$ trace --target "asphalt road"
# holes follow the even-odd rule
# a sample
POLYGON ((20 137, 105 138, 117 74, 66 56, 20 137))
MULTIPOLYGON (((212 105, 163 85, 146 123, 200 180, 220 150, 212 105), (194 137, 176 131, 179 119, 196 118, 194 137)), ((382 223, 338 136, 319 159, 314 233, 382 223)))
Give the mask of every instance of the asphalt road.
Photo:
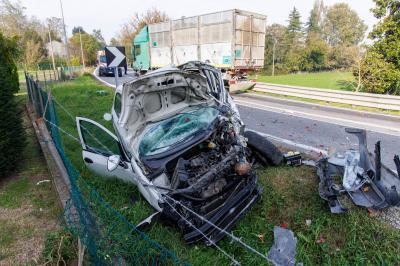
MULTIPOLYGON (((290 146, 297 145, 293 148, 301 150, 333 150, 342 152, 350 148, 357 149, 358 143, 357 138, 345 132, 345 127, 354 127, 366 129, 367 131, 368 146, 370 151, 374 151, 374 144, 379 140, 381 141, 382 153, 382 161, 391 168, 395 169, 393 158, 394 154, 400 154, 400 117, 335 108, 289 100, 259 95, 254 93, 232 95, 238 106, 242 118, 245 123, 247 128, 261 132, 270 135, 272 139, 290 146)), ((115 81, 114 77, 100 77, 101 80, 111 86, 115 85, 115 81)), ((119 78, 119 82, 126 82, 133 78, 133 72, 128 71, 128 75, 119 78)))

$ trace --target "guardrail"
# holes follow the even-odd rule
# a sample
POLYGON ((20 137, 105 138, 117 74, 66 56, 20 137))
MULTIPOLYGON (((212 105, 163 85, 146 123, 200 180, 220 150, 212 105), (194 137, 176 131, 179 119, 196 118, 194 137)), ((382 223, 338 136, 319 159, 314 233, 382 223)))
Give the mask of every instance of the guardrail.
POLYGON ((258 82, 253 90, 255 91, 303 98, 326 101, 329 102, 341 103, 360 106, 391 110, 400 110, 400 96, 386 95, 367 93, 345 91, 326 89, 310 88, 306 87, 282 85, 267 83, 262 83, 258 82))

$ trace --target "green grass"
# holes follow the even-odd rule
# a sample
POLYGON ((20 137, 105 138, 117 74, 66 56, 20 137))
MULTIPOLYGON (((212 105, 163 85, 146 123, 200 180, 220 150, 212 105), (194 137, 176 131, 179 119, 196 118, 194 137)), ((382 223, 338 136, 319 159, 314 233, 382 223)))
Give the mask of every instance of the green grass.
MULTIPOLYGON (((277 84, 308 87, 341 90, 354 91, 357 86, 354 78, 351 72, 345 72, 333 71, 331 72, 302 73, 296 74, 291 74, 271 76, 264 75, 262 74, 257 76, 257 81, 277 84)), ((251 77, 255 78, 255 74, 251 77)))
MULTIPOLYGON (((47 170, 47 166, 36 138, 32 125, 25 112, 23 112, 23 118, 26 135, 26 144, 22 158, 14 174, 0 180, 0 264, 9 265, 33 264, 33 260, 41 261, 39 257, 33 255, 35 249, 41 249, 44 242, 45 235, 56 228, 61 214, 60 203, 56 195, 51 182, 36 184, 42 180, 51 180, 51 177, 47 170)), ((25 96, 19 96, 18 100, 22 103, 26 102, 25 96)), ((34 254, 40 254, 40 250, 34 254)))
MULTIPOLYGON (((273 226, 286 224, 298 237, 297 260, 307 265, 392 265, 400 262, 400 233, 377 220, 368 216, 365 210, 353 207, 349 213, 342 215, 331 214, 327 205, 318 195, 318 180, 313 169, 306 166, 294 168, 284 166, 278 167, 261 168, 257 169, 264 190, 262 198, 243 218, 234 228, 233 233, 247 243, 266 255, 273 242, 273 226), (316 243, 322 237, 327 240, 323 243, 316 243), (312 220, 311 226, 306 225, 307 218, 312 220), (264 235, 264 239, 260 239, 257 235, 264 235)), ((105 200, 118 210, 132 223, 136 223, 151 213, 151 209, 134 186, 114 179, 104 179, 88 172, 83 165, 80 145, 63 134, 63 142, 67 153, 75 166, 79 169, 86 180, 94 186, 105 200)), ((54 85, 52 92, 56 100, 61 103, 75 116, 83 116, 99 122, 111 128, 111 124, 102 120, 103 113, 110 111, 113 94, 113 90, 99 84, 90 77, 84 76, 73 81, 54 85), (110 93, 103 96, 96 93, 100 89, 110 93)), ((179 257, 194 265, 229 265, 229 260, 214 248, 208 247, 201 243, 194 245, 185 244, 179 231, 175 225, 159 220, 144 230, 150 237, 172 251, 179 257)), ((218 244, 244 265, 262 265, 266 262, 226 238, 218 244)), ((59 108, 56 108, 61 127, 77 137, 75 121, 59 108)))

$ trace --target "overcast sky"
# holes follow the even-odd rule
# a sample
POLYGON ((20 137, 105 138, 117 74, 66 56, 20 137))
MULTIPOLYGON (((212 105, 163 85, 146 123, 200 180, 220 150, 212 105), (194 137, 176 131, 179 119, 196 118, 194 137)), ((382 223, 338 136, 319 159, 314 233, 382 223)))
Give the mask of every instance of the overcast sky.
MULTIPOLYGON (((236 8, 259 13, 267 15, 268 24, 277 23, 286 24, 289 11, 295 6, 300 12, 302 17, 302 21, 306 22, 313 4, 314 0, 227 0, 223 1, 219 0, 185 0, 183 1, 173 0, 79 0, 63 0, 65 22, 67 26, 68 35, 70 36, 72 28, 79 25, 90 32, 94 29, 100 29, 107 42, 116 35, 121 25, 128 20, 136 12, 141 13, 150 8, 155 7, 165 12, 173 19, 179 18, 183 16, 190 16, 236 8)), ((60 5, 59 0, 21 0, 21 2, 27 9, 26 11, 28 15, 43 19, 54 16, 61 17, 60 5)), ((376 23, 376 20, 371 13, 370 10, 374 5, 372 0, 324 0, 325 5, 331 5, 335 3, 342 2, 348 3, 359 15, 369 27, 368 31, 372 29, 372 25, 376 23)))

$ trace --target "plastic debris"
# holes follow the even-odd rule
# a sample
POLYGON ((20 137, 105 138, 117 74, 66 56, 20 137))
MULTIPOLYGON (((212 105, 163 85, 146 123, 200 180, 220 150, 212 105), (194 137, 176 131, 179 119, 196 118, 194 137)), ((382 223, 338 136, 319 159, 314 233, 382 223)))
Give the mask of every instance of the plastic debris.
POLYGON ((269 251, 268 257, 275 266, 292 266, 296 265, 295 257, 296 255, 296 251, 297 239, 292 231, 281 227, 275 226, 274 229, 274 241, 273 245, 269 251))
POLYGON ((49 182, 52 180, 46 179, 44 180, 39 181, 35 184, 37 185, 41 185, 40 184, 49 182))

